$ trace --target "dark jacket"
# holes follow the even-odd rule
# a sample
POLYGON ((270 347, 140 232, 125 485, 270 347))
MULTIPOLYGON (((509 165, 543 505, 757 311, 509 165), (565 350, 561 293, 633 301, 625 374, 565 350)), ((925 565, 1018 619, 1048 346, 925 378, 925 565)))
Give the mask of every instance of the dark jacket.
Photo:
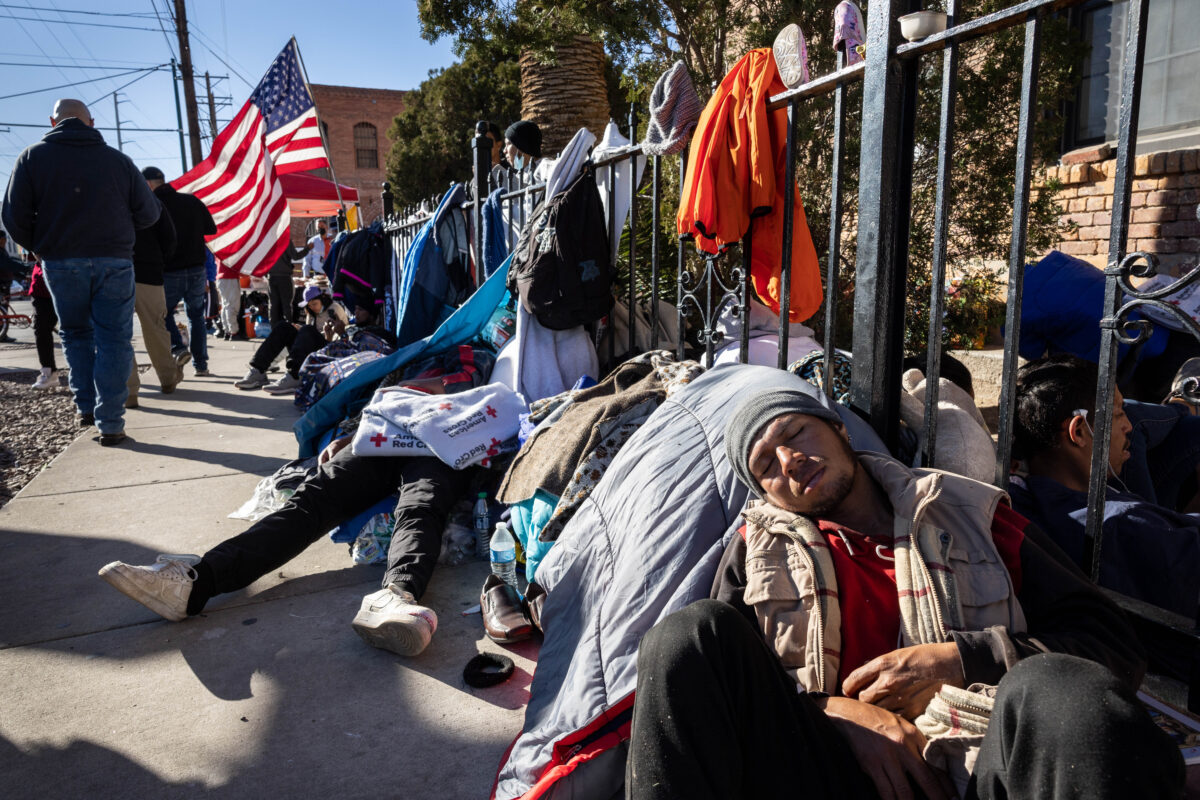
POLYGON ((136 283, 163 286, 163 271, 165 263, 174 255, 177 243, 176 232, 171 216, 156 198, 160 211, 159 219, 151 227, 138 230, 133 253, 133 259, 136 283))
POLYGON ((136 229, 153 225, 160 209, 140 172, 127 156, 106 145, 100 133, 76 118, 67 118, 50 130, 39 142, 25 149, 17 159, 9 182, 2 210, 3 224, 14 241, 45 259, 88 258, 132 258, 136 229))
POLYGON ((155 188, 154 193, 171 215, 177 238, 177 246, 173 257, 165 261, 164 271, 172 272, 205 266, 207 249, 204 236, 217 234, 215 223, 205 204, 193 195, 179 192, 167 183, 155 188))
MULTIPOLYGON (((1099 582, 1103 586, 1194 619, 1200 597, 1200 519, 1149 502, 1136 495, 1109 487, 1106 495, 1099 582)), ((1078 564, 1083 565, 1088 495, 1069 488, 1048 477, 1031 475, 1011 478, 1010 493, 1015 510, 1038 525, 1078 564)))
POLYGON ((294 262, 301 260, 307 252, 304 248, 299 248, 290 244, 287 247, 268 271, 268 276, 273 277, 293 277, 295 266, 294 262))

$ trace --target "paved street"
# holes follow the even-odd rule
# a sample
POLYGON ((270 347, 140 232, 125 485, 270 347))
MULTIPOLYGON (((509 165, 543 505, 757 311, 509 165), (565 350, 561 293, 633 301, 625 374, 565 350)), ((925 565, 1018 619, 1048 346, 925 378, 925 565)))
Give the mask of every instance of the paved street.
MULTIPOLYGON (((100 448, 94 431, 78 439, 0 512, 0 796, 7 798, 84 797, 335 797, 485 798, 501 756, 521 726, 536 646, 529 642, 506 650, 518 664, 513 679, 493 689, 474 690, 462 683, 462 667, 475 652, 501 649, 484 637, 479 616, 459 613, 475 603, 488 566, 482 562, 440 568, 424 601, 439 613, 439 628, 427 652, 410 660, 367 647, 348 626, 364 594, 377 588, 383 567, 353 566, 345 546, 322 540, 277 573, 211 603, 203 616, 178 624, 164 621, 101 582, 95 572, 110 560, 151 564, 158 553, 198 553, 249 525, 226 516, 250 496, 258 480, 296 454, 291 425, 299 416, 290 399, 237 391, 230 383, 244 373, 253 344, 210 342, 212 378, 189 377, 173 396, 160 395, 155 384, 142 387, 141 408, 127 413, 128 443, 118 448, 100 448)), ((24 344, 0 345, 0 371, 37 368, 31 330, 12 332, 24 344)), ((149 363, 137 340, 139 362, 149 363)))

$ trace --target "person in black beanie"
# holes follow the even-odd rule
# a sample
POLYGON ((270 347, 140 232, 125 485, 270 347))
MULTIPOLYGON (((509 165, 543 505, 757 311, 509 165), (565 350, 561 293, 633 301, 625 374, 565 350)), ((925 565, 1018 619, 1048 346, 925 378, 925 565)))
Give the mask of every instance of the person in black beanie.
POLYGON ((519 172, 532 171, 537 160, 542 158, 542 136, 539 126, 534 122, 527 120, 519 120, 508 127, 505 133, 505 144, 504 153, 509 163, 519 172))

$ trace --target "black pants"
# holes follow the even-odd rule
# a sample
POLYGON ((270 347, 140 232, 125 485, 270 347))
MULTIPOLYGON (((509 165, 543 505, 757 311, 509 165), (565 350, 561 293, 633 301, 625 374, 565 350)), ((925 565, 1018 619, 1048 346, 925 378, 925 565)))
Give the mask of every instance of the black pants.
POLYGON ((303 325, 297 330, 290 322, 284 322, 278 325, 273 325, 270 334, 258 348, 250 362, 251 366, 265 372, 278 355, 285 349, 289 350, 286 365, 288 372, 294 377, 298 377, 299 370, 307 356, 328 344, 323 335, 314 325, 303 325))
POLYGON ((290 322, 295 321, 297 315, 295 306, 292 301, 293 295, 293 283, 290 275, 272 275, 268 274, 269 310, 269 321, 273 329, 285 321, 290 322))
MULTIPOLYGON (((638 654, 638 677, 625 789, 628 798, 876 798, 872 784, 828 718, 807 696, 801 695, 753 626, 729 605, 705 599, 665 619, 643 638, 638 654)), ((1057 655, 1038 655, 1021 661, 1001 681, 993 717, 973 774, 974 796, 981 798, 1103 798, 1180 797, 1183 785, 1183 764, 1178 749, 1156 727, 1134 695, 1105 668, 1077 657, 1057 655)))
POLYGON ((31 297, 34 313, 34 331, 37 353, 40 366, 56 370, 55 354, 53 332, 58 321, 51 298, 31 297))
POLYGON ((450 510, 465 487, 464 472, 455 470, 433 457, 357 457, 347 447, 319 468, 315 475, 304 482, 282 509, 260 520, 245 532, 218 545, 204 555, 188 606, 188 614, 197 614, 211 596, 244 588, 261 576, 285 564, 333 528, 398 490, 394 528, 383 585, 395 582, 419 599, 426 589, 440 553, 442 533, 450 510))

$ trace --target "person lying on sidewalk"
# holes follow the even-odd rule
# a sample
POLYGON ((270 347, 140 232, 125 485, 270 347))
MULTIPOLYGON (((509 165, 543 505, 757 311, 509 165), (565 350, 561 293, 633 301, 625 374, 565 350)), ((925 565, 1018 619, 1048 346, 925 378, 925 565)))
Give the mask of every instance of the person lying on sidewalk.
POLYGON ((714 582, 713 599, 699 601, 662 620, 641 640, 626 784, 627 798, 793 797, 801 786, 805 797, 1179 797, 1184 775, 1180 751, 1153 723, 1133 693, 1144 671, 1144 655, 1127 620, 1040 530, 1009 508, 1002 490, 948 473, 911 469, 886 456, 852 451, 841 418, 804 393, 778 390, 754 395, 737 409, 724 432, 727 455, 738 479, 763 499, 746 504, 743 533, 732 537, 714 582))
POLYGON ((299 371, 306 357, 326 345, 331 339, 327 325, 336 321, 344 328, 348 321, 345 309, 317 286, 309 286, 304 291, 300 306, 306 313, 306 324, 290 323, 285 319, 273 325, 270 333, 252 357, 246 376, 233 384, 241 390, 265 389, 270 394, 291 394, 300 386, 299 371), (272 363, 286 349, 288 353, 285 375, 271 384, 266 374, 272 363))
MULTIPOLYGON (((1178 493, 1189 476, 1194 487, 1200 464, 1200 421, 1177 404, 1161 405, 1124 401, 1120 391, 1114 389, 1114 411, 1109 454, 1109 478, 1104 513, 1100 584, 1195 619, 1200 600, 1200 516, 1150 501, 1143 492, 1178 493), (1147 451, 1147 442, 1162 444, 1147 451)), ((1094 405, 1097 380, 1097 365, 1065 354, 1030 362, 1018 371, 1013 456, 1025 462, 1028 474, 1012 476, 1010 490, 1015 510, 1040 525, 1077 564, 1083 565, 1093 442, 1094 405)))
MULTIPOLYGON (((103 567, 98 574, 115 588, 168 620, 177 621, 199 614, 212 597, 241 589, 294 558, 329 531, 396 492, 393 533, 381 589, 365 596, 351 626, 370 645, 408 656, 419 654, 428 644, 438 624, 435 611, 419 604, 436 565, 447 516, 479 467, 457 470, 432 455, 367 457, 353 454, 350 435, 334 440, 319 456, 319 467, 302 484, 282 508, 260 520, 243 533, 215 546, 203 556, 161 556, 154 565, 135 566, 116 561, 103 567)), ((460 393, 486 385, 496 357, 488 347, 462 345, 393 372, 384 379, 381 386, 403 387, 435 395, 460 393)), ((515 434, 518 420, 510 420, 515 434)))

